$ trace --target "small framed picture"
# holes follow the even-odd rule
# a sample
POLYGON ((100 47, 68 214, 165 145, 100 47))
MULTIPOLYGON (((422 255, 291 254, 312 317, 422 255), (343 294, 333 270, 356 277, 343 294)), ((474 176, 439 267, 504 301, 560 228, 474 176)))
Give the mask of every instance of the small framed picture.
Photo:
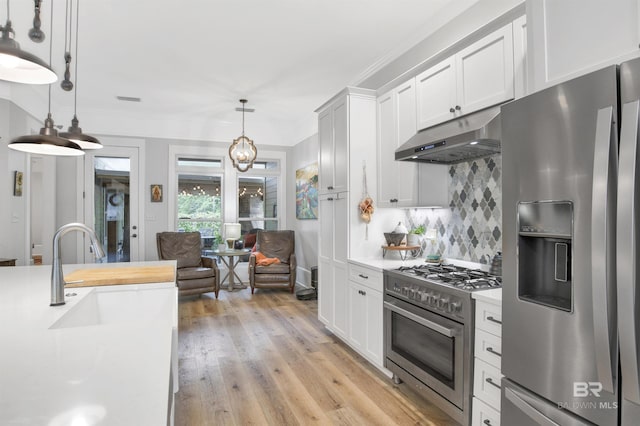
POLYGON ((14 186, 13 195, 16 196, 22 196, 23 186, 23 172, 18 171, 14 171, 14 186))
POLYGON ((150 187, 150 198, 151 202, 162 202, 163 200, 163 189, 162 185, 158 184, 152 184, 150 187))

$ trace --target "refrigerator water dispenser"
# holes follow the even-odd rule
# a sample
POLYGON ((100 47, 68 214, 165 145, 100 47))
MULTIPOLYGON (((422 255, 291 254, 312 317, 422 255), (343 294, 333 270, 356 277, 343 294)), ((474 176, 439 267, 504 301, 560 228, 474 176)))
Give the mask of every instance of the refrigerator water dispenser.
POLYGON ((571 311, 573 294, 571 277, 572 265, 572 253, 573 203, 566 201, 557 202, 547 201, 538 201, 534 202, 521 202, 518 206, 518 294, 520 299, 530 302, 566 311, 571 311))

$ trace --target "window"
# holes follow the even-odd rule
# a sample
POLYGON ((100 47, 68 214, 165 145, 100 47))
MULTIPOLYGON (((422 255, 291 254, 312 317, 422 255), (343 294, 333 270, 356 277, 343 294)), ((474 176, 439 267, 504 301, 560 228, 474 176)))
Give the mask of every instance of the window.
POLYGON ((222 208, 222 161, 216 160, 178 158, 177 228, 178 231, 187 232, 199 231, 201 233, 203 254, 208 254, 207 252, 214 249, 221 240, 222 208))
POLYGON ((278 210, 279 178, 280 170, 278 161, 263 161, 254 163, 254 167, 249 171, 238 178, 238 220, 242 227, 242 233, 243 235, 252 229, 275 230, 279 229, 278 210))

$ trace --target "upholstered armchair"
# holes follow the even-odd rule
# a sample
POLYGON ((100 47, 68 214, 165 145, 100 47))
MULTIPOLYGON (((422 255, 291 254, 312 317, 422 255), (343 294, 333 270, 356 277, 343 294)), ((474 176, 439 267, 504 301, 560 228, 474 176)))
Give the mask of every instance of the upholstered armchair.
POLYGON ((249 259, 249 280, 252 294, 256 288, 285 288, 293 293, 296 280, 295 232, 287 229, 282 231, 260 231, 257 233, 255 251, 261 253, 268 258, 278 258, 280 262, 266 266, 261 266, 257 264, 255 253, 252 253, 249 259))
POLYGON ((201 236, 199 232, 162 232, 156 234, 158 255, 160 260, 177 260, 176 281, 180 296, 215 292, 216 299, 218 295, 220 274, 214 257, 201 256, 201 236))

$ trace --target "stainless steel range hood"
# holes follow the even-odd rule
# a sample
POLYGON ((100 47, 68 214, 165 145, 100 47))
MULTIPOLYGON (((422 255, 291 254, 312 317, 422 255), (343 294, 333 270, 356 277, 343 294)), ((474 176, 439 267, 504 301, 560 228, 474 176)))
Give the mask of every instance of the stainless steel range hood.
POLYGON ((445 164, 453 164, 494 154, 500 152, 501 127, 500 116, 500 106, 497 106, 467 115, 451 121, 422 130, 395 151, 395 159, 409 161, 445 164))

